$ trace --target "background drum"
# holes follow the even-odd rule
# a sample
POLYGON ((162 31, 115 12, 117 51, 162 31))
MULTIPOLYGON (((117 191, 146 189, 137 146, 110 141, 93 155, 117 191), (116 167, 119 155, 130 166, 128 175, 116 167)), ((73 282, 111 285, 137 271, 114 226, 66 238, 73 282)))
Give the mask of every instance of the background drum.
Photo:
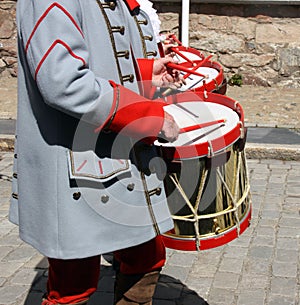
MULTIPOLYGON (((198 60, 194 62, 192 67, 188 62, 181 63, 179 66, 188 68, 201 74, 203 76, 191 74, 187 72, 182 72, 183 76, 188 75, 185 79, 187 84, 183 86, 179 89, 182 91, 192 90, 197 92, 198 91, 203 91, 205 90, 209 92, 213 92, 222 94, 226 93, 227 86, 222 67, 218 62, 208 60, 204 60, 200 61, 198 60)), ((180 67, 177 68, 180 69, 180 67)))
POLYGON ((166 106, 164 110, 173 115, 181 130, 179 138, 173 143, 155 143, 162 156, 168 162, 168 173, 164 181, 168 197, 168 203, 174 222, 174 229, 163 236, 166 247, 182 250, 202 250, 222 245, 238 237, 249 226, 251 215, 250 187, 244 150, 245 134, 243 110, 241 106, 233 100, 225 96, 209 93, 206 99, 203 93, 195 95, 183 93, 176 95, 176 103, 166 106))
POLYGON ((200 51, 194 48, 182 46, 183 45, 179 45, 175 47, 173 47, 169 50, 175 53, 175 59, 179 60, 178 61, 178 63, 185 63, 187 62, 193 64, 194 61, 200 61, 204 59, 205 57, 200 51))
MULTIPOLYGON (((222 66, 217 62, 210 60, 212 55, 205 57, 203 53, 196 49, 191 47, 183 46, 181 42, 177 38, 173 33, 168 35, 161 35, 164 37, 163 41, 168 41, 168 43, 160 42, 160 53, 162 57, 165 56, 165 53, 163 45, 168 46, 169 43, 172 47, 168 48, 168 52, 172 52, 175 54, 174 58, 178 61, 178 65, 172 67, 180 70, 186 79, 187 84, 180 89, 180 91, 185 91, 189 90, 198 91, 204 91, 213 92, 221 94, 225 94, 227 89, 227 82, 224 76, 222 66), (203 76, 201 76, 186 72, 186 68, 197 72, 203 76)), ((169 92, 170 90, 166 91, 169 92)))

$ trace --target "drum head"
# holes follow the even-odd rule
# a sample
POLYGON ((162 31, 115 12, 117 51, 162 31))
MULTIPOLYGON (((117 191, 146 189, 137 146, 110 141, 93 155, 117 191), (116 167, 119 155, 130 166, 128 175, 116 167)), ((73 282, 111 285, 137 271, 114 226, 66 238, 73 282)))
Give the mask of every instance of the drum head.
MULTIPOLYGON (((185 57, 192 61, 201 60, 202 60, 201 56, 197 54, 187 51, 181 51, 180 53, 185 57)), ((178 59, 179 63, 182 63, 187 61, 182 57, 179 55, 178 56, 177 54, 176 59, 178 59)))
POLYGON ((198 50, 194 48, 182 46, 182 45, 173 48, 175 53, 176 53, 175 57, 178 61, 180 63, 186 63, 187 61, 191 62, 196 61, 201 61, 204 59, 204 55, 198 50))
POLYGON ((164 106, 164 110, 173 116, 180 129, 183 129, 192 126, 196 126, 197 129, 186 132, 181 132, 177 140, 172 143, 161 143, 157 140, 154 144, 160 148, 165 158, 172 159, 190 159, 214 154, 226 149, 229 146, 239 139, 240 135, 240 118, 238 114, 230 108, 221 104, 199 101, 192 101, 190 102, 186 102, 164 106))
POLYGON ((204 75, 203 77, 191 74, 191 75, 186 78, 186 85, 184 85, 178 90, 183 91, 184 91, 197 88, 203 86, 203 82, 208 83, 214 80, 218 77, 219 73, 219 71, 213 68, 207 67, 200 67, 195 71, 197 72, 204 75))

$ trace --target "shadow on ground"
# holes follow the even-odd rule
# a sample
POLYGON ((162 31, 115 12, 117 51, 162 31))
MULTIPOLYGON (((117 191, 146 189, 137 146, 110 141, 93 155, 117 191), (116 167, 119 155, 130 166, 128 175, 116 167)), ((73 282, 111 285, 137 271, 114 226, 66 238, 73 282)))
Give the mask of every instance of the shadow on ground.
MULTIPOLYGON (((164 274, 161 274, 154 297, 153 305, 210 305, 194 291, 190 289, 180 281, 174 278, 164 274)), ((101 265, 101 273, 98 285, 98 288, 89 301, 88 305, 108 305, 113 304, 113 291, 115 275, 115 272, 112 266, 108 265, 101 265)), ((47 274, 47 269, 43 266, 47 265, 46 258, 44 258, 35 268, 37 275, 33 281, 29 292, 23 305, 40 305, 42 297, 46 290, 47 274)))

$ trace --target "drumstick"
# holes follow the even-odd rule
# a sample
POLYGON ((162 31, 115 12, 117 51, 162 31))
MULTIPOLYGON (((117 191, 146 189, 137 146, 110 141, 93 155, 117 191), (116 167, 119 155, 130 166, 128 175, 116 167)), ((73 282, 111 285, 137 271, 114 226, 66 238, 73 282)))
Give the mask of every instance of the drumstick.
MULTIPOLYGON (((197 83, 208 77, 208 75, 204 75, 195 71, 196 70, 197 70, 200 65, 201 64, 199 64, 192 69, 187 68, 180 65, 179 65, 172 63, 168 62, 167 65, 169 68, 173 68, 187 73, 185 75, 184 73, 183 79, 189 78, 191 74, 194 74, 198 76, 202 77, 200 81, 197 82, 197 83)), ((171 93, 174 89, 170 88, 167 88, 162 94, 162 96, 166 96, 171 93)))
MULTIPOLYGON (((204 77, 200 79, 189 87, 186 89, 189 90, 196 86, 197 85, 205 79, 205 77, 204 77)), ((201 66, 213 56, 211 55, 207 57, 202 61, 201 61, 197 67, 197 68, 201 66)))
POLYGON ((178 37, 175 36, 175 34, 171 34, 170 37, 171 38, 179 45, 182 45, 182 42, 176 38, 178 37))
POLYGON ((191 74, 193 74, 202 77, 206 77, 206 75, 204 75, 196 71, 198 67, 198 64, 195 68, 191 69, 185 67, 181 65, 170 62, 165 65, 169 68, 174 69, 188 73, 184 75, 184 78, 186 78, 191 74))
POLYGON ((183 106, 179 103, 175 103, 172 105, 174 105, 182 109, 183 110, 196 118, 200 117, 199 116, 192 112, 188 109, 183 106))
MULTIPOLYGON (((205 59, 201 61, 192 69, 187 68, 182 66, 183 65, 178 65, 170 62, 168 63, 167 64, 168 67, 180 70, 187 73, 183 76, 184 79, 188 78, 191 74, 194 74, 201 77, 203 78, 197 82, 196 84, 187 89, 189 89, 193 87, 204 79, 208 78, 208 75, 204 75, 200 73, 196 72, 196 70, 200 67, 212 57, 214 55, 210 55, 205 58, 205 59)), ((162 96, 166 96, 171 93, 174 89, 170 88, 167 88, 162 94, 162 96)))
POLYGON ((194 65, 196 64, 194 63, 193 60, 190 59, 184 55, 179 51, 177 47, 172 47, 171 46, 170 51, 175 53, 177 54, 188 62, 189 62, 194 65))
POLYGON ((179 133, 183 133, 196 130, 199 129, 211 126, 217 124, 221 123, 225 123, 226 121, 226 119, 218 119, 220 120, 216 120, 207 122, 194 125, 181 128, 180 127, 179 133))
POLYGON ((200 79, 189 87, 186 89, 188 90, 192 89, 194 87, 204 80, 205 78, 204 77, 200 79))
MULTIPOLYGON (((186 77, 191 80, 192 80, 194 79, 190 76, 186 77)), ((184 72, 180 72, 181 75, 185 75, 185 73, 184 72)))
POLYGON ((209 60, 213 55, 210 55, 208 56, 198 63, 197 68, 201 67, 201 66, 209 60))
MULTIPOLYGON (((203 60, 198 62, 198 64, 195 64, 193 68, 191 69, 181 66, 183 65, 179 65, 180 67, 180 68, 178 67, 177 69, 187 73, 184 76, 184 78, 187 78, 191 75, 189 74, 194 74, 198 76, 201 76, 207 79, 208 75, 204 75, 196 71, 199 68, 210 59, 213 55, 209 55, 204 59, 203 60)), ((175 65, 174 68, 176 69, 175 65)), ((169 65, 169 64, 170 63, 166 64, 169 65)))
POLYGON ((225 124, 223 123, 220 125, 219 125, 216 127, 206 132, 191 140, 183 144, 182 146, 190 145, 199 140, 218 130, 220 128, 225 126, 225 124))

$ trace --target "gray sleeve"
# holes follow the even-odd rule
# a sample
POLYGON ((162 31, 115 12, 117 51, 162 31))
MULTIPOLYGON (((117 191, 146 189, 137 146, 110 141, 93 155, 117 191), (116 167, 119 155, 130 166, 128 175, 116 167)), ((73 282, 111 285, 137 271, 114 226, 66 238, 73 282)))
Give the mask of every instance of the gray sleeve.
MULTIPOLYGON (((22 39, 24 51, 29 68, 33 78, 34 78, 45 102, 52 107, 76 117, 89 121, 89 123, 99 126, 106 120, 113 103, 113 91, 108 81, 104 79, 96 78, 94 73, 89 68, 89 54, 85 39, 84 34, 81 28, 81 9, 78 1, 61 0, 53 2, 50 0, 36 1, 20 0, 26 8, 23 12, 18 14, 19 35, 22 39)), ((18 5, 20 11, 22 5, 18 5)))

